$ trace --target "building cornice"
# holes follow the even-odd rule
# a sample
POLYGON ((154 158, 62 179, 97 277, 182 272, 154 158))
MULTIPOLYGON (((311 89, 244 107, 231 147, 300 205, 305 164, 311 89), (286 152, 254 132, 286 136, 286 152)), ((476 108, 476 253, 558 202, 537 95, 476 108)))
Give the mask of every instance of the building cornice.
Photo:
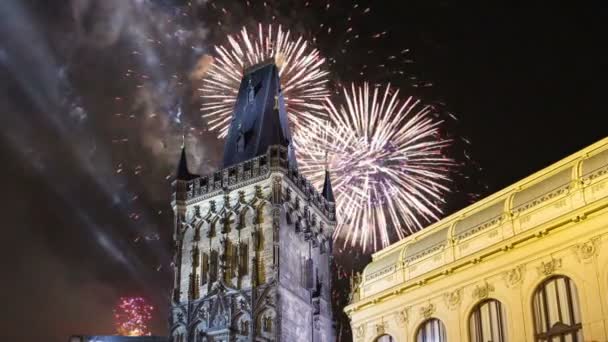
MULTIPOLYGON (((571 182, 581 182, 589 178, 593 179, 595 175, 590 175, 582 176, 577 164, 593 155, 608 150, 608 137, 597 142, 543 169, 495 193, 484 198, 479 201, 460 210, 432 224, 418 232, 407 237, 377 252, 372 255, 373 261, 394 251, 423 236, 430 234, 447 226, 451 226, 459 220, 473 215, 502 200, 507 200, 512 196, 556 174, 569 168, 572 168, 573 174, 571 178, 571 182)), ((507 201, 507 211, 513 211, 520 208, 512 208, 512 201, 507 201)))

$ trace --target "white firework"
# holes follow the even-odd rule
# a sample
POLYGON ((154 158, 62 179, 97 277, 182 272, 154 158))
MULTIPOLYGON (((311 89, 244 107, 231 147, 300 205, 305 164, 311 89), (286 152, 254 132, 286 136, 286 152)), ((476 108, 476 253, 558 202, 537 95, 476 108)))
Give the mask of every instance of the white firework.
POLYGON ((326 99, 325 110, 329 120, 325 123, 313 123, 305 130, 299 130, 294 137, 300 170, 318 187, 323 185, 325 162, 330 170, 336 199, 338 222, 334 238, 343 241, 345 246, 375 249, 389 245, 395 238, 401 239, 440 217, 445 194, 449 191, 450 176, 456 163, 443 153, 452 141, 441 137, 440 128, 442 121, 435 119, 432 107, 423 105, 412 96, 400 100, 398 90, 393 90, 388 84, 382 92, 378 86, 373 89, 366 83, 362 86, 351 85, 350 90, 343 88, 344 104, 337 108, 331 100, 326 99))
POLYGON ((256 34, 250 34, 244 26, 236 36, 228 35, 228 44, 216 46, 214 59, 202 80, 200 91, 204 102, 201 108, 202 116, 208 120, 211 130, 217 131, 220 138, 224 138, 227 134, 237 96, 244 70, 249 66, 272 59, 279 69, 282 90, 290 122, 294 131, 310 122, 323 118, 323 102, 330 92, 327 90, 328 72, 323 69, 326 61, 303 37, 293 38, 289 30, 284 31, 281 26, 275 27, 268 25, 266 31, 260 23, 256 34))

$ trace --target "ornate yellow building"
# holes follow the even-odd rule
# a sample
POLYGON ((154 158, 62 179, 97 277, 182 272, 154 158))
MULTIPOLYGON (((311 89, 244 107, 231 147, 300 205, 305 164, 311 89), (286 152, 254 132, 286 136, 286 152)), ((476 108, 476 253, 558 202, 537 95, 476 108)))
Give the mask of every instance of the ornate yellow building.
POLYGON ((365 269, 351 304, 344 309, 351 319, 355 342, 456 341, 608 341, 608 137, 574 154, 374 254, 372 261, 365 269))

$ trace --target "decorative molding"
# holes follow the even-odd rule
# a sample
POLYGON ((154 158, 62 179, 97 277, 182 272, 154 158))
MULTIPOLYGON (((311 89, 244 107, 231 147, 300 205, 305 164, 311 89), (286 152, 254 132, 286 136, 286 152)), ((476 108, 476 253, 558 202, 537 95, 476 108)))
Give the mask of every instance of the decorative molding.
POLYGON ((584 182, 592 181, 594 179, 602 176, 608 174, 608 165, 601 167, 587 174, 583 175, 582 180, 584 182))
POLYGON ((443 295, 446 306, 449 309, 455 309, 458 307, 462 300, 462 289, 457 289, 453 291, 446 293, 443 295))
POLYGON ((488 298, 490 293, 494 291, 494 287, 493 285, 488 283, 489 282, 484 282, 484 284, 482 285, 477 285, 474 289, 472 294, 474 299, 479 300, 488 298))
POLYGON ((554 273, 557 269, 561 268, 562 262, 561 258, 559 259, 552 259, 551 261, 545 262, 541 262, 540 266, 537 267, 537 272, 538 270, 539 275, 548 276, 554 273))
POLYGON ((525 271, 525 265, 520 265, 515 267, 504 272, 502 275, 503 278, 507 287, 510 288, 515 287, 522 283, 524 277, 525 271))
POLYGON ((426 319, 430 318, 435 312, 435 305, 431 303, 429 303, 429 304, 420 308, 420 315, 426 319))
POLYGON ((427 256, 446 247, 447 243, 447 241, 442 241, 419 252, 405 259, 405 263, 410 263, 427 256))
POLYGON ((599 252, 600 242, 601 237, 597 236, 592 238, 586 242, 577 244, 571 248, 575 254, 579 262, 586 263, 592 262, 594 256, 597 256, 599 252))
POLYGON ((465 239, 466 238, 488 228, 502 224, 505 218, 505 214, 500 214, 475 226, 469 228, 463 231, 455 237, 456 241, 465 239))
POLYGON ((552 190, 526 202, 521 204, 513 209, 513 212, 519 214, 540 204, 556 197, 567 193, 571 188, 571 182, 568 182, 552 190))
POLYGON ((372 280, 379 277, 391 272, 395 270, 395 265, 390 265, 388 266, 383 268, 372 273, 367 275, 365 280, 368 281, 372 280))

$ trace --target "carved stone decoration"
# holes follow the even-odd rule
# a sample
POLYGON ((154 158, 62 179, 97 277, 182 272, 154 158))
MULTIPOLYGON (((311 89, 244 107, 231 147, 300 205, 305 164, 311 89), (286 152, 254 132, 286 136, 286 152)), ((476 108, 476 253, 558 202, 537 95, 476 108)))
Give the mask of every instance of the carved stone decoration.
POLYGON ((482 285, 477 285, 473 291, 473 298, 477 300, 488 298, 490 293, 494 291, 494 287, 493 285, 486 282, 482 285))
POLYGON ((256 185, 255 188, 255 197, 261 199, 263 199, 263 194, 262 187, 258 185, 256 185))
POLYGON ((375 329, 376 335, 382 335, 384 334, 386 329, 385 324, 386 323, 382 322, 375 325, 375 329))
POLYGON ((409 318, 409 314, 410 308, 408 307, 396 313, 396 317, 395 318, 399 326, 403 326, 408 323, 409 318))
POLYGON ((420 308, 420 314, 423 318, 427 319, 431 317, 435 312, 435 305, 431 303, 429 303, 429 304, 420 308))
POLYGON ((561 268, 562 263, 562 259, 552 259, 551 261, 547 262, 541 262, 541 265, 537 267, 537 270, 540 275, 547 276, 552 275, 557 269, 561 268))
POLYGON ((272 187, 272 203, 274 204, 278 204, 281 202, 282 198, 282 192, 281 177, 277 176, 275 176, 274 178, 273 176, 272 187))
POLYGON ((511 269, 504 272, 502 276, 505 282, 507 287, 510 288, 518 286, 523 280, 523 279, 525 272, 525 267, 524 265, 520 265, 516 267, 511 269))
POLYGON ((457 290, 450 292, 444 294, 444 299, 446 306, 450 309, 456 309, 459 305, 461 303, 462 297, 462 289, 457 289, 457 290))
POLYGON ((200 308, 198 312, 198 318, 202 320, 201 321, 207 322, 207 321, 209 317, 209 309, 206 307, 204 306, 200 308))
POLYGON ((588 263, 592 261, 594 256, 597 256, 599 251, 600 241, 600 237, 594 237, 588 241, 574 245, 572 249, 576 256, 579 262, 588 263))
POLYGON ((365 336, 365 327, 364 325, 360 325, 354 329, 355 331, 355 337, 358 339, 362 340, 365 336))
POLYGON ((229 192, 225 192, 224 195, 224 206, 227 210, 231 208, 230 201, 230 197, 229 192))

